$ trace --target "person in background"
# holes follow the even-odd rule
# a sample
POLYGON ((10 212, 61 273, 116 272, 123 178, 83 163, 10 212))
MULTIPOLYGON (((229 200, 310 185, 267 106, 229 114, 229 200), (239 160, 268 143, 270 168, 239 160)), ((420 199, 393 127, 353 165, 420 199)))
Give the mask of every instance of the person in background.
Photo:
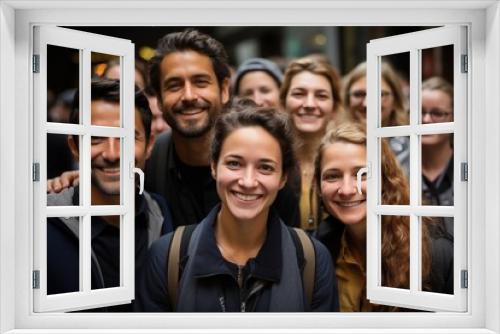
POLYGON ((154 91, 151 86, 147 86, 144 92, 148 98, 149 104, 153 117, 151 124, 152 131, 158 135, 159 134, 170 130, 170 126, 167 123, 163 117, 162 111, 159 107, 158 99, 154 91))
MULTIPOLYGON (((395 72, 388 63, 382 63, 381 72, 381 127, 409 125, 409 115, 405 105, 404 97, 401 89, 400 82, 395 72)), ((367 88, 366 63, 364 62, 354 68, 346 77, 344 83, 344 101, 347 113, 346 118, 351 121, 357 121, 366 124, 367 114, 367 101, 366 96, 367 88)), ((391 137, 389 141, 390 147, 396 155, 400 165, 404 168, 406 176, 409 176, 410 143, 408 137, 391 137)))
MULTIPOLYGON (((142 60, 136 59, 134 64, 135 72, 134 80, 135 84, 139 89, 143 90, 147 87, 148 81, 146 66, 142 60)), ((113 59, 106 64, 107 65, 102 75, 103 77, 111 79, 115 79, 120 80, 120 60, 113 59)))
MULTIPOLYGON (((67 136, 62 134, 48 133, 47 136, 47 178, 49 179, 58 176, 65 171, 78 168, 78 161, 75 162, 67 143, 67 136)), ((54 103, 49 109, 47 122, 68 123, 74 96, 76 89, 67 89, 58 95, 54 103)))
MULTIPOLYGON (((162 195, 170 208, 175 227, 179 226, 199 223, 220 201, 217 192, 215 182, 211 175, 209 157, 209 143, 213 126, 223 107, 230 99, 230 75, 226 52, 222 44, 210 36, 193 29, 187 29, 181 32, 170 33, 159 39, 155 57, 151 58, 149 67, 150 83, 155 92, 164 118, 172 129, 159 135, 145 169, 145 189, 162 195)), ((274 205, 283 221, 296 226, 298 222, 298 205, 295 193, 286 186, 279 193, 274 205)), ((78 177, 78 172, 68 172, 55 179, 48 181, 47 190, 59 191, 63 188, 73 184, 78 177)))
MULTIPOLYGON (((149 84, 149 78, 147 74, 146 66, 142 60, 136 59, 135 64, 135 74, 134 81, 137 86, 144 91, 149 102, 150 109, 153 115, 151 126, 152 131, 156 134, 166 131, 170 128, 164 119, 161 111, 158 107, 158 102, 154 91, 149 84)), ((103 77, 114 79, 120 79, 120 64, 118 60, 113 60, 108 63, 103 75, 103 77)))
MULTIPOLYGON (((79 235, 79 217, 47 218, 47 294, 51 295, 79 291, 80 244, 79 235)), ((120 286, 120 223, 120 216, 91 216, 91 245, 92 257, 91 286, 93 290, 120 286)), ((120 205, 120 200, 120 153, 120 138, 91 137, 91 205, 120 205)), ((136 186, 135 209, 135 263, 136 291, 143 270, 149 246, 161 236, 173 230, 173 226, 169 211, 164 199, 157 195, 145 191, 140 196, 136 186)), ((118 80, 99 80, 91 82, 91 113, 92 125, 116 127, 120 125, 120 86, 118 80)), ((150 132, 151 113, 146 98, 142 92, 136 89, 135 96, 135 155, 136 167, 143 169, 155 142, 155 135, 150 132)), ((53 193, 47 194, 47 205, 52 206, 79 206, 79 186, 64 189, 60 194, 53 193)), ((90 311, 131 312, 133 308, 133 303, 90 310, 90 311)), ((79 154, 79 136, 68 136, 68 144, 77 162, 79 154)), ((76 95, 70 120, 74 124, 79 124, 78 93, 76 95)))
POLYGON ((172 234, 162 237, 151 248, 143 283, 140 287, 137 305, 143 312, 170 312, 174 310, 185 312, 328 312, 333 310, 336 287, 331 259, 325 247, 315 240, 311 240, 315 251, 314 284, 311 305, 307 300, 292 233, 296 233, 284 224, 272 206, 279 190, 283 188, 296 161, 294 154, 294 136, 290 119, 286 114, 277 112, 274 108, 257 106, 253 103, 233 101, 216 121, 210 149, 211 170, 221 202, 196 226, 189 243, 189 253, 181 259, 182 274, 179 278, 178 301, 176 305, 171 305, 169 290, 168 259, 172 234))
POLYGON ((328 126, 341 117, 342 106, 340 90, 340 81, 336 70, 330 65, 324 62, 308 58, 304 58, 293 61, 289 64, 285 72, 284 81, 280 94, 280 98, 283 109, 291 116, 294 128, 299 139, 298 157, 300 170, 291 182, 299 189, 300 205, 300 226, 305 230, 311 232, 316 228, 322 217, 313 183, 314 167, 314 155, 321 140, 327 131, 328 126))
MULTIPOLYGON (((450 206, 454 206, 453 133, 447 133, 445 134, 423 135, 421 139, 422 149, 422 188, 423 196, 427 201, 429 205, 450 206)), ((422 124, 430 124, 454 121, 453 100, 454 93, 452 84, 440 77, 433 77, 424 81, 422 85, 421 101, 422 111, 422 124)), ((453 217, 438 218, 444 226, 447 232, 452 236, 454 235, 454 221, 453 217)))
POLYGON ((233 79, 233 91, 235 96, 249 98, 256 102, 258 105, 279 108, 280 104, 279 95, 280 89, 283 79, 283 74, 278 65, 270 60, 259 58, 251 58, 242 63, 238 68, 233 79))
MULTIPOLYGON (((366 175, 362 175, 361 194, 357 190, 357 172, 366 165, 367 139, 365 126, 359 123, 344 123, 332 129, 323 139, 317 151, 315 162, 315 182, 321 198, 322 206, 329 215, 320 225, 313 235, 329 249, 336 268, 339 292, 340 312, 396 311, 403 311, 396 307, 371 304, 366 297, 366 263, 367 198, 366 175)), ((381 286, 402 289, 410 289, 410 222, 408 216, 383 215, 381 219, 381 263, 382 269, 381 286)), ((422 290, 453 295, 453 242, 439 225, 427 218, 422 218, 422 247, 421 252, 422 290)), ((386 141, 381 140, 381 182, 384 186, 381 197, 381 205, 409 205, 410 199, 409 184, 386 141)))
MULTIPOLYGON (((216 188, 216 184, 211 175, 209 156, 210 139, 213 126, 223 107, 230 99, 230 74, 226 51, 221 43, 210 36, 193 29, 188 29, 184 31, 167 34, 159 40, 155 56, 150 61, 150 82, 155 91, 165 119, 172 130, 159 136, 151 157, 146 167, 145 176, 145 188, 163 194, 172 211, 172 215, 176 226, 199 223, 220 201, 216 188)), ((296 196, 287 187, 279 192, 274 206, 284 221, 293 225, 298 221, 296 196)))

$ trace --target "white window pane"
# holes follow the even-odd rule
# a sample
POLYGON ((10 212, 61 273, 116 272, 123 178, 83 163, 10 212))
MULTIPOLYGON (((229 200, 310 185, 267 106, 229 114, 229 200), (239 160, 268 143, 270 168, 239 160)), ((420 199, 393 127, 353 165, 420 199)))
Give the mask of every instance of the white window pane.
POLYGON ((82 291, 82 282, 80 279, 81 265, 82 267, 81 255, 80 234, 82 221, 81 217, 73 217, 53 217, 47 218, 47 295, 63 294, 82 291))
MULTIPOLYGON (((123 164, 120 158, 121 154, 121 139, 115 137, 91 136, 90 159, 89 163, 91 171, 90 179, 85 182, 90 182, 91 196, 91 205, 121 205, 120 195, 122 194, 122 183, 121 179, 124 168, 123 164)), ((108 119, 109 111, 109 106, 105 105, 103 111, 99 111, 101 107, 94 105, 92 111, 92 115, 104 115, 104 120, 108 119)), ((112 105, 106 102, 102 102, 105 104, 112 105)), ((119 114, 119 107, 115 106, 118 110, 119 114)))
MULTIPOLYGON (((80 50, 76 49, 52 45, 47 45, 47 57, 51 60, 47 62, 47 122, 72 123, 70 119, 73 107, 73 100, 75 92, 79 86, 80 50)), ((74 124, 81 124, 79 114, 77 108, 74 124)))
POLYGON ((453 283, 454 279, 453 274, 453 259, 454 247, 453 236, 447 233, 444 227, 444 223, 450 219, 453 224, 453 217, 438 217, 440 216, 430 217, 425 216, 421 218, 421 225, 422 233, 427 243, 422 243, 421 262, 421 285, 420 290, 443 294, 453 294, 454 290, 453 283))
POLYGON ((409 109, 410 71, 409 67, 410 61, 410 52, 404 52, 381 57, 380 80, 380 109, 379 120, 382 127, 389 127, 409 125, 409 109))
MULTIPOLYGON (((91 52, 91 76, 92 80, 108 79, 112 80, 116 80, 119 88, 121 83, 120 78, 121 74, 120 57, 113 55, 95 52, 91 52)), ((103 119, 94 115, 91 118, 91 124, 97 126, 101 126, 120 127, 120 99, 121 89, 118 89, 111 94, 107 94, 106 96, 102 96, 102 91, 98 89, 94 89, 91 93, 92 106, 100 101, 113 102, 117 106, 118 114, 116 118, 111 121, 108 118, 108 121, 103 123, 103 119)))

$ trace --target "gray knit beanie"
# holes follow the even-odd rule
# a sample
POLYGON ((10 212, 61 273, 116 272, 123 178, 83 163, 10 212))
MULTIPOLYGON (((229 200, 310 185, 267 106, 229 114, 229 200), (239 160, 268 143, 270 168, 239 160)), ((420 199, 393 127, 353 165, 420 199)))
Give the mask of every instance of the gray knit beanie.
POLYGON ((283 81, 283 74, 281 70, 277 64, 267 59, 261 58, 251 58, 242 63, 238 68, 235 75, 234 79, 233 90, 235 95, 237 95, 239 91, 239 83, 242 77, 247 73, 253 71, 264 71, 271 75, 278 85, 279 88, 283 81))

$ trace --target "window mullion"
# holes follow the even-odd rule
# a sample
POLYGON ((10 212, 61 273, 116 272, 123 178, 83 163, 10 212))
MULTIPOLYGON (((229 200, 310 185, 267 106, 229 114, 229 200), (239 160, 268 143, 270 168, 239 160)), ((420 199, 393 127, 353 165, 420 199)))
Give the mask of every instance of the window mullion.
MULTIPOLYGON (((91 140, 91 134, 88 132, 82 136, 82 143, 80 147, 80 173, 81 177, 80 184, 80 189, 83 207, 89 207, 89 211, 83 216, 82 223, 82 233, 80 239, 80 245, 82 261, 82 269, 80 272, 80 281, 83 282, 83 292, 90 293, 91 289, 91 216, 90 212, 91 198, 91 186, 90 182, 91 174, 90 164, 91 158, 90 146, 91 140)), ((91 122, 91 53, 89 48, 82 49, 82 58, 80 69, 80 81, 82 89, 80 91, 80 115, 82 125, 90 130, 91 122)))
POLYGON ((412 210, 416 206, 420 204, 421 170, 421 154, 419 146, 419 139, 414 130, 419 123, 420 98, 421 76, 421 51, 413 47, 410 51, 410 129, 411 127, 410 139, 410 212, 410 290, 412 294, 416 293, 420 290, 421 282, 421 226, 420 228, 421 218, 412 210))

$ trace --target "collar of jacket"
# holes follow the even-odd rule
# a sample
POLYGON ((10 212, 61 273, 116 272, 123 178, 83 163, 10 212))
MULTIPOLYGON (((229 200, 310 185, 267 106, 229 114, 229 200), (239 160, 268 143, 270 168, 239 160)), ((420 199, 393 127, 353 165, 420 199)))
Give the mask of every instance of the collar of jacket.
MULTIPOLYGON (((206 277, 221 274, 229 274, 230 272, 217 246, 215 236, 215 224, 221 205, 218 203, 201 223, 201 229, 200 242, 193 256, 193 274, 197 277, 206 277)), ((267 225, 267 235, 264 243, 256 258, 249 261, 249 267, 250 275, 273 282, 279 282, 281 278, 283 261, 281 246, 281 231, 279 217, 273 209, 270 209, 267 225)))

